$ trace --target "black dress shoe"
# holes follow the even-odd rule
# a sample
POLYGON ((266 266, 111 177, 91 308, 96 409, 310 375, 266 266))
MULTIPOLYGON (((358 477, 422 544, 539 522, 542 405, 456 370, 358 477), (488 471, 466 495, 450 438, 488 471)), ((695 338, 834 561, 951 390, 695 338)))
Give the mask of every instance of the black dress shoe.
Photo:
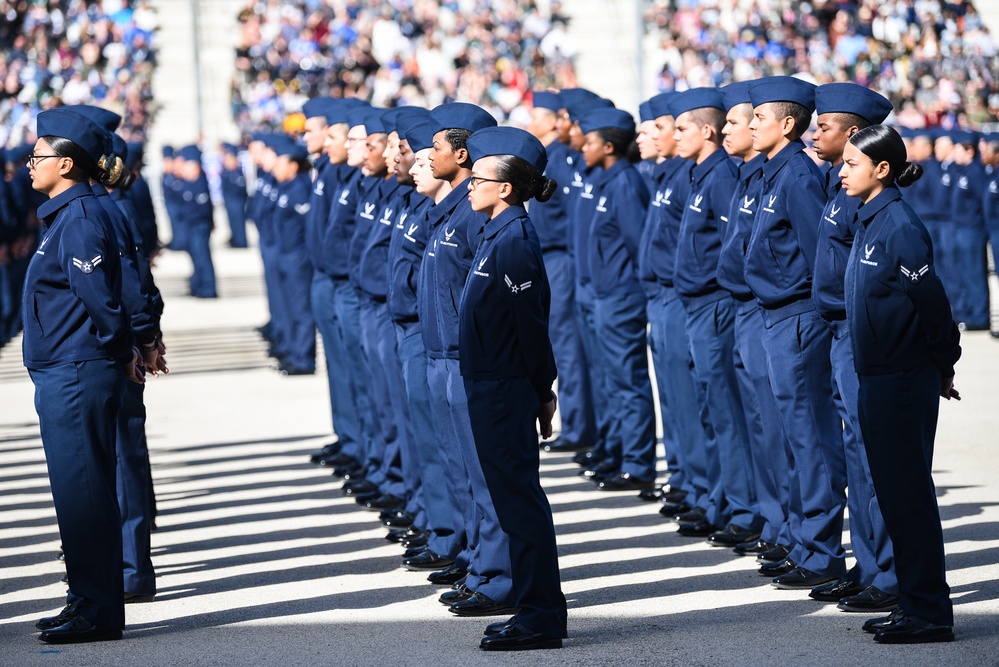
POLYGON ((796 563, 787 556, 783 560, 766 564, 760 567, 758 571, 760 575, 771 577, 775 577, 792 571, 797 567, 796 563))
POLYGON ((790 554, 791 549, 784 545, 778 544, 773 546, 770 550, 757 554, 757 561, 762 563, 779 562, 785 559, 790 554))
POLYGON ((688 492, 681 489, 674 487, 668 483, 661 486, 660 491, 660 499, 665 503, 674 505, 682 502, 687 498, 688 492))
POLYGON ((612 460, 604 460, 593 466, 585 469, 578 474, 588 479, 593 479, 597 477, 604 478, 610 475, 619 473, 620 466, 612 460))
POLYGON ((380 493, 379 487, 373 483, 367 480, 348 480, 343 486, 342 490, 344 495, 355 496, 363 494, 380 493))
POLYGON ((399 529, 390 530, 385 537, 386 540, 393 543, 402 543, 406 539, 407 535, 408 529, 399 528, 399 529))
POLYGON ((440 556, 429 549, 427 549, 418 555, 404 560, 403 565, 409 570, 415 571, 438 570, 449 565, 453 564, 454 560, 444 556, 440 556))
POLYGON ((367 500, 362 504, 366 509, 378 511, 389 509, 401 509, 405 504, 404 500, 391 494, 383 494, 377 497, 367 500))
POLYGON ((43 630, 39 637, 41 641, 54 644, 82 643, 102 641, 120 640, 122 636, 122 630, 105 628, 92 624, 80 615, 74 615, 71 619, 59 626, 43 630))
POLYGON ((848 596, 844 596, 839 600, 838 609, 849 612, 864 612, 891 611, 898 606, 899 598, 871 586, 858 593, 848 596))
POLYGON ((694 508, 685 502, 681 502, 677 503, 668 503, 663 505, 659 510, 659 514, 666 519, 673 520, 678 515, 684 514, 691 511, 694 508))
POLYGON ((424 546, 410 548, 405 550, 403 554, 402 553, 402 558, 404 561, 411 558, 414 558, 419 555, 428 550, 428 547, 424 546))
POLYGON ((462 602, 471 598, 475 593, 463 584, 457 587, 442 593, 439 598, 439 602, 449 607, 455 603, 462 602))
POLYGON ((463 601, 452 604, 449 608, 450 613, 460 616, 479 616, 508 615, 516 613, 519 610, 504 602, 498 602, 480 593, 474 593, 471 597, 463 601))
POLYGON ((354 499, 357 504, 364 507, 366 503, 382 496, 383 494, 379 491, 367 491, 350 494, 350 497, 354 499))
POLYGON ((743 556, 756 555, 767 551, 776 546, 763 540, 757 540, 752 542, 747 542, 736 545, 733 550, 736 555, 743 556))
POLYGON ((395 510, 383 519, 380 514, 382 524, 391 528, 408 528, 412 527, 414 520, 413 515, 403 510, 395 510))
POLYGON ((826 583, 837 581, 836 577, 816 573, 801 567, 797 567, 791 571, 778 575, 772 580, 772 585, 776 588, 784 590, 792 590, 811 589, 826 583))
POLYGON ((618 474, 604 479, 598 483, 597 488, 604 491, 613 491, 654 490, 654 480, 644 480, 636 477, 628 473, 618 473, 618 474))
POLYGON ((417 535, 419 536, 408 537, 402 541, 402 546, 407 549, 426 546, 428 542, 427 536, 423 535, 417 535))
POLYGON ((649 488, 640 490, 637 496, 638 499, 644 502, 653 502, 661 500, 661 490, 654 488, 649 488))
POLYGON ((732 548, 742 543, 751 542, 759 538, 760 533, 751 529, 743 528, 730 524, 723 529, 710 534, 706 541, 713 546, 732 548))
POLYGON ((320 459, 334 455, 340 452, 341 448, 341 444, 339 440, 337 440, 324 446, 322 449, 315 452, 310 455, 310 462, 314 464, 318 464, 320 459))
POLYGON ((127 604, 150 603, 155 601, 155 594, 125 593, 124 596, 124 603, 127 604))
POLYGON ((943 626, 931 624, 904 614, 900 619, 892 622, 877 630, 874 636, 874 641, 886 644, 906 644, 948 642, 955 640, 952 626, 943 626))
POLYGON ((592 450, 580 451, 573 458, 573 462, 579 465, 586 467, 599 463, 601 456, 591 449, 592 450))
POLYGON ((480 649, 485 650, 506 651, 517 650, 557 649, 562 648, 562 639, 534 632, 519 623, 512 623, 498 633, 484 636, 480 643, 480 649))
POLYGON ((813 588, 809 594, 809 597, 814 600, 826 602, 836 602, 845 597, 854 595, 864 590, 864 587, 847 577, 843 577, 836 581, 813 588))
POLYGON ((428 581, 435 585, 453 585, 462 580, 467 576, 467 572, 464 568, 454 565, 445 569, 431 573, 428 577, 428 581))
POLYGON ((280 369, 281 376, 298 376, 315 375, 315 369, 302 368, 288 365, 286 365, 280 369))
POLYGON ((867 619, 861 628, 866 632, 873 634, 885 627, 904 618, 905 614, 900 607, 896 607, 888 616, 871 619, 867 619))
POLYGON ((66 623, 77 615, 77 604, 73 603, 65 606, 63 610, 57 615, 49 617, 42 617, 34 626, 39 630, 44 630, 58 627, 66 623))
POLYGON ((345 480, 362 479, 365 477, 365 471, 363 467, 359 465, 354 466, 349 466, 334 468, 332 474, 334 477, 341 478, 345 480))
POLYGON ((506 629, 516 622, 516 615, 505 621, 501 621, 489 624, 486 627, 483 634, 486 636, 496 635, 506 629))
POLYGON ((672 518, 679 523, 695 523, 704 519, 706 516, 707 511, 704 509, 696 506, 686 512, 677 514, 672 518))
POLYGON ((573 443, 559 438, 549 443, 542 443, 540 447, 542 451, 555 454, 562 453, 577 452, 583 450, 587 450, 591 449, 591 445, 584 443, 573 443))
POLYGON ((719 530, 719 527, 709 522, 705 518, 692 523, 681 523, 677 531, 677 534, 684 537, 706 537, 719 530))
POLYGON ((335 468, 351 466, 358 466, 359 462, 351 456, 343 452, 338 452, 322 457, 316 462, 323 467, 335 468))

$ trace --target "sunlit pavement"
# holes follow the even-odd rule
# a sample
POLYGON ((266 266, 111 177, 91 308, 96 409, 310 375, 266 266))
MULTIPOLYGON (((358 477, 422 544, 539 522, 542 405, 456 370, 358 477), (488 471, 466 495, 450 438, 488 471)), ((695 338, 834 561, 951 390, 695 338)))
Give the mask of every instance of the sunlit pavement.
POLYGON ((889 665, 999 665, 999 406, 999 344, 984 333, 966 334, 956 383, 965 400, 942 406, 935 465, 955 608, 957 641, 952 644, 902 647, 878 646, 859 628, 868 615, 846 614, 797 592, 776 590, 755 571, 755 561, 674 534, 675 526, 658 517, 658 505, 639 502, 633 493, 606 494, 579 478, 568 456, 542 455, 542 476, 555 512, 564 590, 569 602, 569 638, 561 651, 490 655, 476 649, 486 620, 453 618, 436 599, 443 590, 399 566, 401 549, 387 541, 374 513, 359 509, 327 472, 308 463, 307 454, 331 439, 325 373, 284 379, 273 372, 255 328, 266 319, 257 251, 217 248, 220 300, 204 302, 184 296, 189 260, 174 252, 161 258, 156 275, 167 300, 164 328, 171 374, 147 382, 148 433, 160 514, 153 544, 159 591, 155 602, 127 606, 128 625, 123 642, 55 647, 39 643, 33 623, 64 605, 63 567, 55 558, 59 544, 29 378, 21 365, 18 340, 0 352, 0 665, 379 665, 456 664, 889 665))

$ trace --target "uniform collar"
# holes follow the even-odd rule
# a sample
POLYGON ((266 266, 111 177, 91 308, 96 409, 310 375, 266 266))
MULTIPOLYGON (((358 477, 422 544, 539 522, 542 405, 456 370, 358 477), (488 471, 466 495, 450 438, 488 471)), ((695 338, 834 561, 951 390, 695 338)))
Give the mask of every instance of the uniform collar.
POLYGON ((492 219, 486 222, 484 230, 484 239, 491 239, 498 235, 500 231, 517 219, 521 217, 525 217, 527 214, 526 210, 520 206, 511 206, 492 219))
POLYGON ((615 162, 609 169, 604 170, 602 174, 599 174, 594 185, 602 185, 608 182, 624 169, 631 164, 627 159, 622 157, 615 162))
POLYGON ((764 176, 768 181, 772 179, 794 155, 804 150, 805 146, 801 140, 794 140, 779 151, 777 155, 770 159, 767 159, 763 167, 764 176))
POLYGON ((440 223, 444 217, 454 210, 457 206, 468 194, 468 186, 471 176, 463 181, 457 186, 428 212, 428 219, 434 227, 440 223))
POLYGON ((761 153, 747 161, 744 161, 739 167, 739 181, 746 181, 757 173, 762 171, 766 158, 767 157, 761 153))
POLYGON ((694 164, 691 169, 691 183, 699 185, 711 170, 723 161, 730 158, 727 153, 723 148, 719 148, 698 164, 694 164))
POLYGON ((857 213, 857 220, 863 224, 866 225, 879 213, 891 203, 902 198, 898 188, 894 185, 886 188, 867 203, 861 205, 857 213))
POLYGON ((49 199, 38 207, 37 214, 39 218, 47 218, 53 215, 70 202, 81 197, 94 194, 89 183, 77 183, 65 191, 54 197, 49 199))
POLYGON ((841 165, 830 165, 826 174, 826 192, 830 198, 840 191, 841 184, 841 179, 840 175, 841 165))
POLYGON ((91 190, 94 195, 99 197, 102 196, 109 196, 109 192, 104 186, 96 182, 91 184, 91 190))

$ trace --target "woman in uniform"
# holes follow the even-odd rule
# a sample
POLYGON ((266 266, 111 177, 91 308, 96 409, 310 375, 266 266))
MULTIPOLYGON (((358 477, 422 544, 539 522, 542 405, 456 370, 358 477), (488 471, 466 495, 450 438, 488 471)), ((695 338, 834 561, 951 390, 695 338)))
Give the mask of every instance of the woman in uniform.
POLYGON ((528 199, 548 200, 557 184, 542 175, 548 159, 540 141, 520 129, 495 127, 477 130, 468 140, 467 148, 474 163, 468 187, 471 209, 489 216, 463 292, 460 307, 459 345, 461 372, 468 398, 468 409, 478 457, 503 530, 508 534, 513 588, 513 606, 520 610, 512 619, 489 626, 479 646, 486 650, 517 650, 561 647, 566 631, 566 602, 561 590, 552 511, 539 481, 538 425, 544 438, 550 437, 557 396, 550 390, 557 374, 549 336, 550 289, 538 237, 523 205, 528 199))
POLYGON ((906 161, 906 148, 896 130, 877 124, 855 133, 845 148, 841 178, 845 193, 862 201, 856 217, 859 224, 846 274, 845 288, 848 323, 853 335, 856 368, 859 378, 859 418, 875 489, 894 548, 900 604, 889 617, 869 620, 863 627, 880 643, 921 643, 953 640, 953 614, 945 572, 943 537, 931 469, 940 397, 961 399, 953 385, 954 365, 960 356, 959 334, 944 287, 934 269, 933 247, 927 231, 913 210, 902 200, 898 186, 906 187, 922 176, 921 166, 906 161))
POLYGON ((142 356, 133 346, 128 314, 121 304, 121 276, 118 246, 112 225, 89 185, 89 179, 112 184, 121 171, 121 161, 113 156, 106 134, 89 119, 58 109, 42 112, 37 120, 39 138, 27 160, 33 187, 50 198, 37 210, 47 229, 28 268, 25 287, 23 359, 36 388, 35 402, 65 558, 69 588, 66 607, 59 615, 38 621, 42 642, 69 643, 120 639, 124 622, 121 527, 116 495, 116 420, 127 378, 142 383, 135 369, 142 356))

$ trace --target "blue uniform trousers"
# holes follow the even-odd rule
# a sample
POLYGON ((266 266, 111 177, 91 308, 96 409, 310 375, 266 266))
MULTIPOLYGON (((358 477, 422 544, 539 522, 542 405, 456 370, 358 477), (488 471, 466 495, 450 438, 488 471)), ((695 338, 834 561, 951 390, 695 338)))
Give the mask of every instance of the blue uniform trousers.
POLYGON ((954 321, 962 322, 972 329, 981 329, 988 328, 990 323, 990 308, 987 278, 987 262, 986 251, 987 235, 984 229, 953 225, 950 230, 953 253, 952 257, 953 283, 945 283, 953 308, 954 321))
POLYGON ((313 269, 308 257, 303 253, 278 253, 277 265, 281 294, 287 317, 286 332, 287 336, 284 359, 287 364, 297 369, 314 371, 316 364, 316 326, 310 302, 313 269))
POLYGON ((654 405, 648 369, 647 330, 644 293, 636 291, 594 300, 599 341, 602 346, 602 357, 607 360, 606 373, 612 419, 607 438, 607 451, 621 463, 619 470, 641 480, 654 481, 656 476, 655 463, 655 449, 656 439, 654 405))
POLYGON ((91 623, 112 629, 124 628, 122 529, 116 490, 116 420, 122 401, 125 378, 120 365, 110 359, 65 364, 29 371, 35 386, 35 403, 66 564, 69 590, 67 604, 76 604, 80 614, 91 623))
POLYGON ((212 229, 210 224, 201 223, 191 226, 187 234, 185 249, 189 252, 193 266, 193 271, 190 281, 191 295, 208 299, 217 296, 216 279, 210 249, 210 237, 212 229))
POLYGON ((808 310, 776 321, 779 316, 765 310, 763 314, 766 327, 763 339, 770 377, 779 413, 794 461, 789 509, 793 546, 790 556, 801 568, 829 576, 841 577, 845 571, 845 556, 841 541, 844 522, 846 472, 842 454, 842 424, 833 401, 830 359, 831 335, 828 328, 816 311, 808 310), (800 521, 800 532, 795 534, 795 521, 800 521))
POLYGON ((666 343, 663 332, 665 317, 665 299, 660 295, 664 289, 657 286, 651 294, 647 294, 646 315, 649 323, 648 334, 648 343, 652 359, 660 409, 665 457, 669 485, 682 490, 684 481, 684 474, 678 456, 678 427, 675 414, 668 402, 668 392, 666 388, 667 376, 669 372, 665 351, 666 343))
POLYGON ((0 348, 14 337, 18 330, 17 322, 20 309, 20 292, 17 288, 12 262, 0 267, 0 348))
POLYGON ((694 380, 693 365, 686 330, 686 311, 672 288, 665 288, 662 297, 665 303, 661 333, 656 336, 663 341, 665 362, 668 370, 665 377, 668 403, 674 413, 678 431, 678 457, 684 471, 683 488, 688 494, 686 501, 690 505, 707 509, 709 490, 707 452, 714 435, 707 419, 706 398, 700 385, 694 380))
POLYGON ((566 637, 566 600, 561 590, 556 540, 551 508, 540 482, 536 422, 540 403, 528 377, 492 380, 465 380, 469 413, 477 451, 485 481, 495 505, 499 524, 506 538, 512 583, 511 603, 520 610, 516 615, 516 621, 536 632, 555 637, 566 637))
POLYGON ((178 212, 176 207, 168 208, 168 219, 170 223, 171 231, 171 240, 168 246, 171 250, 180 251, 184 251, 188 250, 189 234, 189 225, 178 212))
POLYGON ((464 547, 464 524, 462 515, 450 492, 445 466, 438 442, 438 437, 432 417, 430 393, 427 378, 427 358, 419 323, 405 324, 396 323, 397 347, 406 389, 413 447, 412 451, 420 481, 426 528, 429 532, 428 546, 435 554, 454 559, 464 547))
POLYGON ((953 625, 953 612, 947 584, 943 536, 934 484, 931 476, 934 441, 940 401, 941 372, 936 367, 922 367, 911 370, 877 375, 862 375, 859 379, 859 419, 874 484, 886 526, 893 544, 901 610, 930 623, 947 626, 953 625))
POLYGON ((828 322, 833 335, 831 357, 836 405, 844 424, 843 439, 847 477, 850 538, 853 554, 856 560, 856 571, 850 574, 862 586, 873 586, 882 591, 896 595, 898 582, 895 573, 892 543, 888 535, 874 488, 859 423, 858 408, 859 381, 855 368, 851 335, 846 320, 828 322))
MULTIPOLYGON (((445 470, 450 478, 452 493, 465 518, 466 550, 459 555, 456 564, 467 568, 466 587, 497 601, 512 602, 512 588, 509 541, 499 522, 477 453, 468 411, 468 405, 463 381, 460 375, 459 361, 452 359, 428 359, 428 383, 431 393, 432 408, 443 453, 446 457, 445 470)), ((536 435, 533 446, 537 449, 536 435)))
POLYGON ((575 283, 573 259, 565 250, 545 251, 543 256, 552 294, 558 296, 551 301, 551 310, 549 318, 549 332, 556 363, 559 370, 558 403, 561 420, 560 439, 568 443, 590 445, 596 441, 596 431, 592 392, 584 344, 577 317, 574 295, 575 283))
POLYGON ((757 529, 760 524, 749 439, 734 360, 734 327, 736 304, 732 297, 727 297, 687 311, 687 335, 694 364, 694 376, 702 388, 707 404, 708 418, 715 436, 707 448, 708 472, 711 491, 706 519, 717 527, 732 524, 745 529, 757 529))
POLYGON ((225 206, 231 234, 229 244, 235 248, 246 248, 248 244, 246 230, 245 200, 241 200, 236 198, 225 198, 225 206))
POLYGON ((754 299, 738 305, 735 321, 735 364, 750 441, 750 450, 759 511, 764 523, 761 529, 761 539, 772 544, 789 544, 787 523, 788 493, 788 465, 786 440, 777 410, 767 369, 766 357, 762 341, 764 326, 759 307, 754 299))
MULTIPOLYGON (((372 408, 369 393, 366 362, 361 343, 360 312, 360 301, 355 287, 349 281, 333 279, 333 315, 338 337, 342 341, 345 358, 345 363, 340 369, 340 382, 346 382, 358 428, 358 455, 354 457, 363 465, 367 459, 369 449, 375 437, 374 423, 372 417, 372 408)), ((376 484, 381 480, 370 480, 376 484)))
POLYGON ((348 354, 336 322, 334 307, 334 280, 321 272, 314 272, 310 293, 310 300, 313 316, 320 333, 326 360, 333 429, 339 440, 342 452, 360 461, 363 461, 363 451, 359 443, 359 418, 351 393, 351 386, 348 374, 345 370, 348 366, 348 354))
POLYGON ((575 303, 577 322, 582 339, 587 363, 587 369, 592 400, 595 430, 594 452, 599 460, 607 459, 606 442, 610 427, 611 416, 608 384, 606 375, 607 369, 597 331, 595 304, 595 296, 591 285, 578 283, 575 287, 575 303))
POLYGON ((392 402, 394 392, 390 392, 390 382, 386 361, 389 352, 384 349, 381 333, 381 318, 375 303, 359 295, 360 303, 360 321, 361 347, 365 361, 366 377, 371 407, 371 416, 374 426, 374 436, 369 443, 365 464, 366 478, 378 485, 383 493, 405 498, 405 491, 396 461, 400 451, 401 437, 392 402))
POLYGON ((156 591, 155 574, 151 559, 150 535, 153 518, 152 488, 145 428, 146 413, 143 401, 144 385, 126 381, 122 405, 117 417, 116 439, 117 451, 117 495, 122 524, 122 547, 125 593, 136 595, 153 595, 156 591))
POLYGON ((285 354, 288 336, 287 314, 280 282, 280 273, 278 265, 278 248, 276 244, 265 242, 262 237, 260 249, 264 271, 264 279, 270 317, 267 326, 272 347, 280 355, 285 354))

